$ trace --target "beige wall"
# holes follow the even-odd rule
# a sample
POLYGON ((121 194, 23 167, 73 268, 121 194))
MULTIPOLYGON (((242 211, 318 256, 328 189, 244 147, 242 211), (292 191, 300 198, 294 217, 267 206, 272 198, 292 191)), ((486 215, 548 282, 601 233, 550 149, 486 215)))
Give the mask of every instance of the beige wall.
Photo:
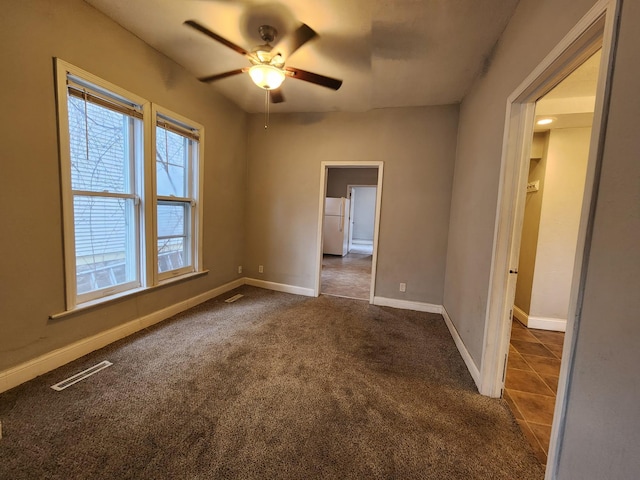
POLYGON ((459 132, 452 198, 444 300, 445 307, 473 360, 480 367, 483 345, 500 173, 500 167, 507 98, 517 87, 593 5, 594 0, 521 0, 512 18, 495 48, 486 73, 476 81, 463 101, 460 112, 459 132))
POLYGON ((578 232, 584 188, 591 133, 591 128, 567 128, 551 130, 548 143, 544 187, 540 217, 538 240, 529 316, 547 319, 566 320, 569 308, 569 301, 578 236, 578 232))
MULTIPOLYGON (((640 143, 636 128, 640 122, 640 98, 637 94, 640 76, 640 2, 624 1, 614 71, 611 102, 605 136, 602 169, 585 280, 581 316, 576 325, 574 357, 571 361, 566 396, 566 422, 559 432, 558 479, 637 479, 640 465, 637 447, 640 443, 640 415, 638 404, 640 379, 635 367, 640 361, 638 312, 640 308, 640 255, 637 248, 640 235, 640 164, 638 158, 640 143)), ((461 106, 458 149, 454 180, 445 293, 445 305, 465 344, 478 365, 482 353, 491 257, 506 103, 506 98, 588 10, 595 3, 590 0, 522 0, 497 46, 488 73, 476 82, 461 106)))
MULTIPOLYGON (((458 110, 454 107, 379 110, 365 114, 273 115, 271 128, 265 133, 258 114, 245 124, 245 115, 177 66, 79 0, 31 2, 6 2, 0 21, 1 58, 6 72, 0 79, 0 102, 4 114, 0 120, 2 233, 0 239, 0 370, 199 293, 236 277, 235 266, 242 259, 243 232, 246 236, 246 266, 257 279, 257 263, 265 263, 265 279, 309 287, 313 282, 321 160, 385 161, 378 295, 444 304, 474 360, 479 364, 482 351, 506 98, 591 6, 594 0, 522 0, 499 44, 486 74, 478 79, 461 106, 457 160, 451 193, 451 180, 458 110), (52 323, 47 316, 64 308, 60 198, 52 60, 55 55, 205 125, 207 136, 205 175, 205 265, 210 275, 52 323), (248 131, 249 158, 248 189, 244 185, 245 142, 248 131), (397 293, 397 282, 408 281, 406 298, 397 293), (443 298, 444 254, 447 259, 443 298), (447 252, 447 222, 451 219, 447 252)), ((640 2, 624 1, 600 184, 581 315, 577 325, 575 355, 569 377, 566 424, 560 438, 559 479, 636 478, 640 468, 636 447, 640 442, 638 374, 640 326, 640 287, 638 243, 640 236, 640 163, 636 157, 640 147, 640 96, 636 95, 640 79, 640 2)))
POLYGON ((2 234, 0 239, 0 371, 58 348, 197 295, 234 279, 243 254, 244 183, 246 115, 180 67, 80 0, 51 1, 32 0, 24 2, 5 2, 0 20, 1 57, 4 68, 0 81, 0 106, 1 183, 0 194, 2 234), (62 312, 65 306, 60 186, 53 57, 58 57, 119 86, 204 125, 206 134, 204 176, 204 268, 211 270, 207 276, 169 286, 80 314, 54 321, 48 319, 49 315, 62 312))
POLYGON ((541 152, 539 158, 531 158, 528 178, 528 182, 539 182, 539 191, 526 193, 525 208, 521 239, 517 281, 514 305, 528 315, 529 313, 535 266, 542 201, 544 193, 544 180, 546 165, 546 146, 548 133, 535 133, 532 148, 532 156, 534 151, 541 152))
POLYGON ((532 160, 529 175, 529 182, 539 180, 540 191, 527 194, 521 244, 515 300, 514 304, 530 317, 540 320, 566 320, 569 307, 569 300, 576 250, 591 132, 590 128, 552 129, 548 134, 547 148, 542 160, 532 160))
POLYGON ((436 304, 441 304, 445 263, 450 198, 458 114, 458 106, 439 106, 376 110, 366 113, 290 114, 272 115, 269 130, 262 128, 263 115, 251 115, 248 127, 249 170, 248 175, 246 272, 250 277, 312 289, 315 281, 321 161, 385 161, 384 166, 377 279, 375 295, 436 304), (407 282, 407 293, 401 294, 398 288, 400 282, 407 282), (256 273, 259 264, 264 265, 264 274, 256 273))
POLYGON ((640 124, 640 97, 638 93, 640 78, 640 2, 624 1, 611 93, 611 98, 591 245, 585 282, 581 317, 577 326, 576 351, 570 374, 566 421, 559 462, 559 479, 638 479, 640 472, 640 456, 636 453, 640 442, 640 376, 636 367, 640 364, 640 323, 637 318, 640 307, 640 179, 640 136, 637 129, 640 124))
POLYGON ((336 198, 347 197, 347 189, 348 185, 377 185, 378 173, 377 168, 330 168, 327 177, 327 187, 326 196, 336 198))

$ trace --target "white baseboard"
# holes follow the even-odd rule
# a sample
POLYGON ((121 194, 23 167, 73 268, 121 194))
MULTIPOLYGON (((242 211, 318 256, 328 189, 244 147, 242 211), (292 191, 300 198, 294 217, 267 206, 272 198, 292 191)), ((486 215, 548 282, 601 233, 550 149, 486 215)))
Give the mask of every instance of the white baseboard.
MULTIPOLYGON (((250 278, 241 278, 194 297, 139 318, 43 355, 0 373, 0 393, 59 367, 143 329, 160 322, 190 308, 236 288, 244 284, 272 290, 306 296, 314 296, 313 289, 271 282, 250 278)), ((374 297, 374 305, 432 313, 442 314, 460 353, 477 386, 479 381, 479 371, 466 348, 443 306, 421 302, 408 301, 381 297, 374 297)))
POLYGON ((92 336, 55 350, 7 370, 0 372, 0 392, 5 391, 52 370, 134 333, 175 315, 233 289, 243 285, 246 279, 238 279, 231 282, 191 298, 92 336))
POLYGON ((377 305, 433 313, 437 313, 442 315, 458 350, 479 391, 480 389, 480 373, 478 368, 472 358, 460 336, 452 322, 444 306, 426 303, 400 300, 383 297, 374 297, 374 304, 377 305))
POLYGON ((529 315, 527 325, 529 328, 545 330, 564 332, 566 331, 566 319, 539 317, 529 315))
POLYGON ((554 331, 565 332, 566 330, 566 319, 552 318, 533 316, 529 315, 521 309, 514 305, 513 312, 514 317, 529 328, 554 331))
POLYGON ((305 296, 315 296, 313 289, 307 288, 291 285, 283 284, 272 282, 251 278, 244 278, 244 283, 248 285, 271 290, 287 293, 295 294, 305 296))
POLYGON ((514 305, 513 308, 513 316, 523 324, 526 326, 528 326, 529 317, 528 314, 518 307, 514 305))
POLYGON ((479 391, 480 391, 480 372, 464 343, 447 312, 444 306, 442 308, 442 314, 446 324, 462 357, 479 391))
POLYGON ((391 307, 401 309, 441 314, 442 312, 442 306, 438 305, 421 302, 409 301, 384 297, 375 296, 373 303, 374 305, 391 307))

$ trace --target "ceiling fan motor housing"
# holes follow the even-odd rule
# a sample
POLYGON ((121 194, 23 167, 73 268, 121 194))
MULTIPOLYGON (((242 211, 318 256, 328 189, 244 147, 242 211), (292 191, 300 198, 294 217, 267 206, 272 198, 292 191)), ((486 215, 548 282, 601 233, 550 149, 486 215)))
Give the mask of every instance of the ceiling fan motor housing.
POLYGON ((272 26, 268 25, 263 25, 259 27, 259 32, 262 39, 264 41, 268 44, 274 42, 276 38, 278 33, 276 28, 272 26))
POLYGON ((272 55, 272 46, 268 44, 260 45, 256 47, 251 50, 251 54, 248 58, 250 62, 254 65, 265 64, 269 64, 281 68, 284 66, 284 58, 279 54, 272 55))

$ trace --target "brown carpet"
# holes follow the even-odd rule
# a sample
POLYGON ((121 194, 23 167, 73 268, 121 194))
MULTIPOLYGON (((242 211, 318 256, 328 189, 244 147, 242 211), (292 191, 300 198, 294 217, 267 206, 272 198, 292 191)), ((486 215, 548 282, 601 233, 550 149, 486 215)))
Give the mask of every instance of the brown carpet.
POLYGON ((360 301, 326 296, 307 298, 245 286, 0 395, 0 415, 4 436, 0 441, 0 479, 315 479, 542 479, 543 471, 503 401, 479 396, 441 316, 379 307, 360 301), (49 386, 105 359, 115 364, 59 393, 49 386), (232 305, 222 301, 237 292, 246 296, 232 305))

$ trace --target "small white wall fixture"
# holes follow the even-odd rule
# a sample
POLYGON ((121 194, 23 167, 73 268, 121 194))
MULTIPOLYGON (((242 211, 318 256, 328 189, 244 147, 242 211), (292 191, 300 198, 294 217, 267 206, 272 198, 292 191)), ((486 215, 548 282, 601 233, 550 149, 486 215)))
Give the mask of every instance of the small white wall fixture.
POLYGON ((584 194, 583 200, 566 332, 545 479, 555 478, 560 447, 559 440, 562 434, 566 412, 566 396, 573 359, 584 285, 584 263, 587 257, 601 162, 615 38, 620 13, 620 0, 600 0, 592 8, 507 99, 501 166, 501 181, 497 209, 490 283, 479 388, 481 394, 500 398, 504 384, 504 372, 507 357, 524 210, 525 196, 536 100, 543 96, 600 48, 602 53, 584 194))
POLYGON ((322 270, 323 248, 323 224, 328 172, 330 168, 378 168, 378 173, 376 200, 376 205, 373 246, 371 278, 369 303, 374 304, 377 259, 378 253, 379 226, 380 222, 383 177, 383 166, 384 162, 380 161, 362 162, 324 161, 321 164, 321 174, 319 192, 319 207, 317 237, 317 248, 316 279, 314 289, 314 296, 320 296, 322 270))

